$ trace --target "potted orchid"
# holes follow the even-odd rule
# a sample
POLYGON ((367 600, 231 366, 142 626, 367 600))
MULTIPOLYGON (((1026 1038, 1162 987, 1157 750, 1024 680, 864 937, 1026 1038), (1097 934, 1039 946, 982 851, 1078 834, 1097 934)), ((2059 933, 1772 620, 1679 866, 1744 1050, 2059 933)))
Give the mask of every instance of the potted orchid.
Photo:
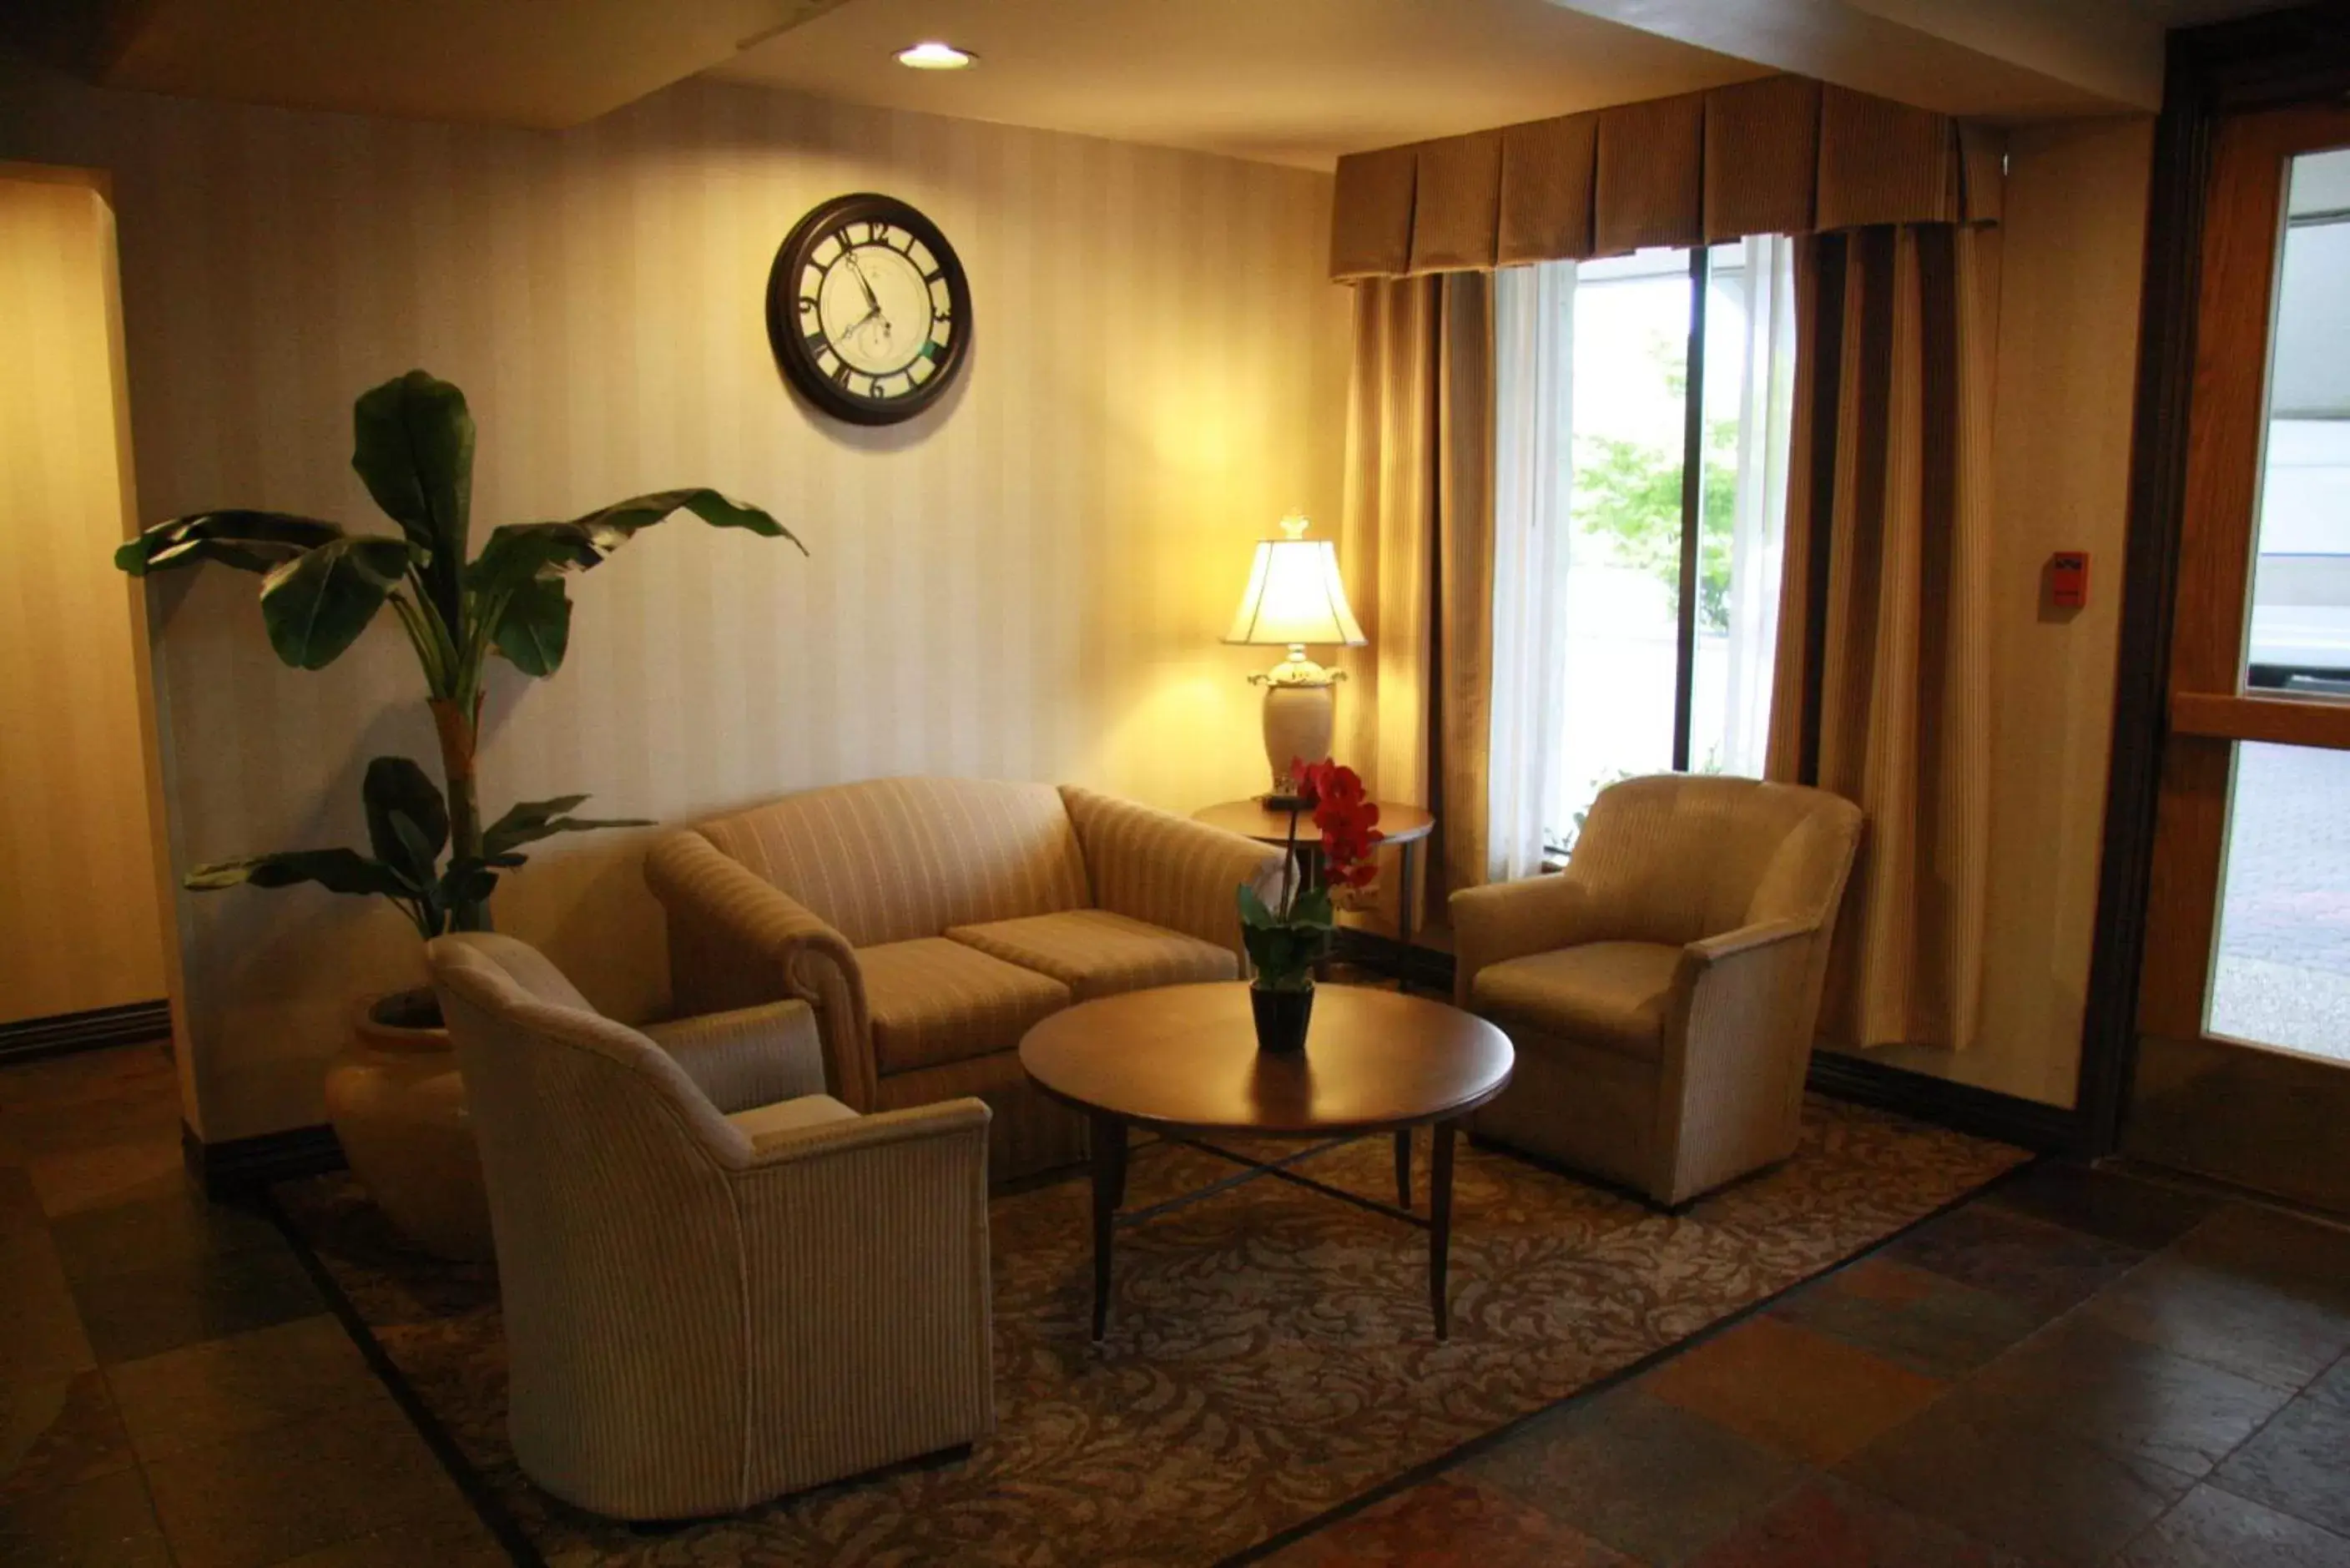
POLYGON ((1315 965, 1327 953, 1335 928, 1336 899, 1367 889, 1377 874, 1369 855, 1383 836, 1376 826, 1378 814, 1356 771, 1327 760, 1311 764, 1293 761, 1289 774, 1299 803, 1290 807, 1286 857, 1278 905, 1268 905, 1253 887, 1243 884, 1238 892, 1243 942, 1256 971, 1250 997, 1260 1049, 1267 1052, 1295 1053, 1304 1049, 1313 1002, 1315 965), (1319 875, 1306 876, 1298 855, 1299 819, 1308 812, 1320 838, 1314 856, 1319 875))

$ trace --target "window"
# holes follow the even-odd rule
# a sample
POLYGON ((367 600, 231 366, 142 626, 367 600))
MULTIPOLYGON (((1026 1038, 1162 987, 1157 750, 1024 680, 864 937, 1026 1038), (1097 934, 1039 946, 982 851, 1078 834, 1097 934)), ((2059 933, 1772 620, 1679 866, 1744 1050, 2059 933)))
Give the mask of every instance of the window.
POLYGON ((1496 835, 1539 833, 1543 851, 1568 850, 1594 795, 1617 778, 1670 770, 1761 774, 1767 733, 1783 540, 1794 359, 1791 243, 1764 237, 1707 251, 1656 250, 1597 262, 1554 264, 1502 273, 1496 316, 1498 408, 1496 683, 1496 758, 1541 779, 1540 797, 1506 813, 1496 784, 1496 835), (1505 722, 1532 731, 1503 745, 1505 722), (1692 452, 1699 483, 1685 483, 1692 452))

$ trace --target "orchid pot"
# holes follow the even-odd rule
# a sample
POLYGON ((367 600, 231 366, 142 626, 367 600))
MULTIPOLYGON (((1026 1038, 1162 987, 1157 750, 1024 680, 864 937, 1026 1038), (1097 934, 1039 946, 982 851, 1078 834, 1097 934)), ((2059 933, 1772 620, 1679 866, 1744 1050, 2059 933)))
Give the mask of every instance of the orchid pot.
POLYGON ((1367 800, 1360 777, 1352 769, 1326 761, 1312 765, 1293 762, 1291 772, 1299 803, 1289 808, 1289 828, 1278 900, 1269 904, 1254 886, 1243 885, 1237 892, 1243 942, 1255 971, 1250 996, 1260 1051, 1292 1055, 1305 1050, 1312 1011, 1315 967, 1327 956, 1336 923, 1336 900, 1368 888, 1377 874, 1369 855, 1382 836, 1376 827, 1378 808, 1367 800), (1309 877, 1299 855, 1299 822, 1309 811, 1320 839, 1313 856, 1319 873, 1309 877))

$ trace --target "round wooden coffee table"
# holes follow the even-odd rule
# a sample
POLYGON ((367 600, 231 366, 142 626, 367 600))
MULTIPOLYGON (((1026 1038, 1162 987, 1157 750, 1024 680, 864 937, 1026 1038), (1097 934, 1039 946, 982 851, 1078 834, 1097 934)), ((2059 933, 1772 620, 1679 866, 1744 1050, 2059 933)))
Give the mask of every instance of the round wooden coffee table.
POLYGON ((1087 1114, 1091 1123, 1094 1250, 1093 1338, 1101 1339, 1107 1329, 1113 1236, 1117 1225, 1139 1223, 1261 1176, 1271 1176, 1424 1228, 1429 1231, 1430 1302, 1440 1340, 1450 1331, 1446 1290, 1455 1133, 1461 1119, 1502 1093, 1513 1070, 1513 1048, 1493 1025, 1440 1002, 1352 986, 1318 986, 1305 1051, 1292 1055, 1259 1052, 1244 981, 1157 988, 1081 1002, 1029 1029, 1018 1048, 1024 1071, 1045 1093, 1087 1114), (1128 1130, 1139 1126, 1242 1167, 1244 1170, 1210 1187, 1123 1214, 1128 1130), (1375 1134, 1393 1134, 1399 1204, 1391 1205, 1323 1183, 1287 1168, 1304 1159, 1375 1134), (1315 1140, 1303 1149, 1265 1163, 1202 1140, 1202 1132, 1315 1140), (1428 1214, 1411 1210, 1410 1128, 1431 1126, 1432 1147, 1428 1214))

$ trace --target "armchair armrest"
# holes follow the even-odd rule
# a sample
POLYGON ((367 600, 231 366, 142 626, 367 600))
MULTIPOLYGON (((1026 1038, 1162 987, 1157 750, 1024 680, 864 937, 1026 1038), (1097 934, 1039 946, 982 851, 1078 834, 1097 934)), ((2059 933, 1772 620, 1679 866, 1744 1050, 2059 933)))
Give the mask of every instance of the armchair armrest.
POLYGON ((1812 935, 1817 928, 1809 922, 1783 919, 1759 922, 1684 945, 1684 968, 1692 963, 1705 970, 1723 961, 1767 947, 1812 935))
POLYGON ((777 1001, 797 1000, 813 1006, 827 1077, 837 1096, 860 1111, 875 1104, 877 1078, 860 970, 851 945, 839 931, 690 829, 659 839, 646 857, 646 879, 667 915, 673 1002, 681 1012, 713 1012, 777 1001))
MULTIPOLYGON (((991 1300, 986 1177, 989 1110, 982 1102, 967 1098, 803 1128, 761 1140, 728 1179, 741 1225, 743 1283, 753 1366, 787 1368, 780 1425, 826 1433, 870 1462, 971 1440, 993 1428, 991 1300)), ((764 1496, 790 1480, 803 1485, 835 1471, 771 1474, 751 1495, 764 1496)))
POLYGON ((823 1054, 814 1012, 807 1003, 795 1000, 642 1025, 639 1032, 665 1049, 723 1115, 825 1091, 827 1085, 823 1054))
POLYGON ((1243 883, 1253 884, 1270 898, 1277 887, 1285 856, 1281 849, 1190 819, 1076 786, 1064 786, 1062 793, 1086 862, 1097 908, 1182 933, 1232 950, 1247 972, 1235 895, 1243 883))
POLYGON ((748 1153, 733 1169, 737 1179, 847 1153, 885 1150, 897 1146, 934 1142, 957 1152, 948 1156, 951 1164, 968 1164, 965 1155, 976 1159, 970 1167, 984 1210, 987 1134, 993 1113, 987 1105, 975 1097, 961 1098, 779 1130, 748 1140, 748 1153))
POLYGON ((1477 971, 1493 964, 1593 940, 1587 929, 1590 901, 1583 888, 1565 875, 1554 874, 1457 890, 1448 899, 1456 952, 1455 1005, 1466 1007, 1477 971))
POLYGON ((1658 1137, 1663 1179, 1659 1200, 1669 1204, 1791 1152, 1797 1136, 1814 1022, 1811 981, 1814 942, 1826 940, 1825 932, 1808 922, 1774 919, 1685 945, 1668 1008, 1659 1083, 1658 1137))

